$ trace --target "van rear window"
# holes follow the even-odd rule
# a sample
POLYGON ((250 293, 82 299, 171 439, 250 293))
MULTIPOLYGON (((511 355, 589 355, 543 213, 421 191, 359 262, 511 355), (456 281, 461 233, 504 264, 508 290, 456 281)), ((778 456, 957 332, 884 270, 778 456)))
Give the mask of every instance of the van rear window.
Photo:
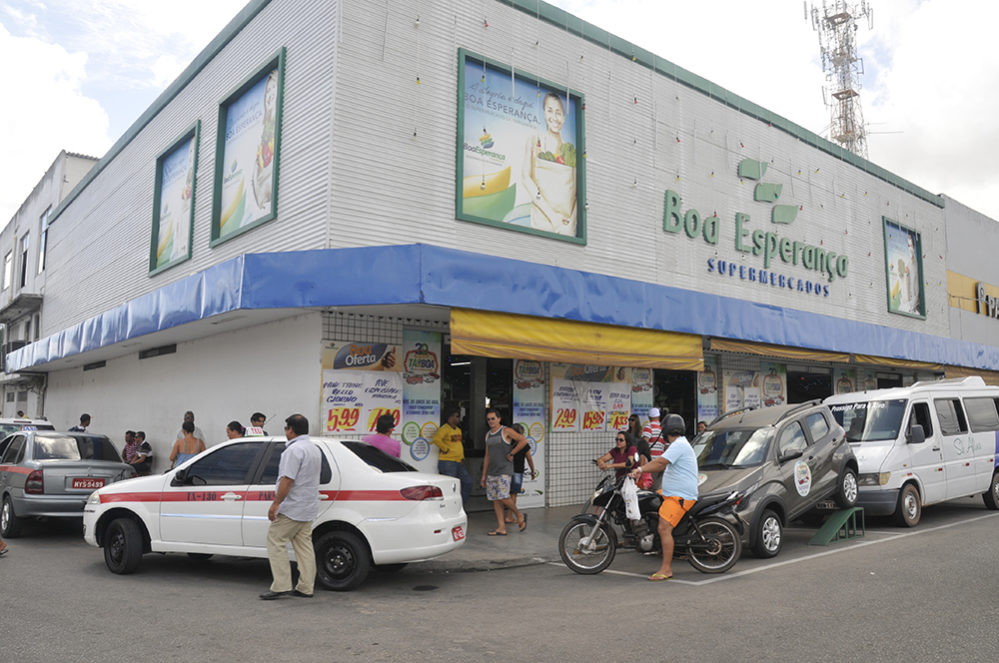
POLYGON ((964 402, 972 432, 977 432, 994 431, 999 430, 999 413, 997 409, 996 399, 989 397, 976 397, 972 398, 965 398, 964 402))
POLYGON ((847 432, 847 441, 852 442, 860 442, 893 440, 898 437, 907 403, 905 399, 883 401, 869 401, 835 404, 829 406, 835 419, 847 432))

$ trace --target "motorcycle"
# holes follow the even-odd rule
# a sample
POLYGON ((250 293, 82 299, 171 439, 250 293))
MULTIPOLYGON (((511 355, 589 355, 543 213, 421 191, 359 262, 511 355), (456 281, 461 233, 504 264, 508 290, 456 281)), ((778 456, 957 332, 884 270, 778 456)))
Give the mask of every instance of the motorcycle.
MULTIPOLYGON (((619 546, 617 530, 624 532, 623 544, 646 554, 662 549, 658 533, 658 510, 663 498, 651 490, 638 490, 639 519, 632 520, 627 517, 625 497, 622 493, 626 482, 634 482, 627 474, 618 479, 610 475, 601 479, 583 512, 573 517, 564 527, 559 538, 560 557, 568 568, 579 574, 598 574, 611 564, 619 546), (597 513, 588 513, 591 506, 597 507, 597 513)), ((737 492, 728 494, 708 495, 700 498, 673 529, 674 558, 686 558, 694 568, 703 573, 722 573, 734 566, 741 554, 742 528, 715 514, 732 511, 741 498, 737 492)))

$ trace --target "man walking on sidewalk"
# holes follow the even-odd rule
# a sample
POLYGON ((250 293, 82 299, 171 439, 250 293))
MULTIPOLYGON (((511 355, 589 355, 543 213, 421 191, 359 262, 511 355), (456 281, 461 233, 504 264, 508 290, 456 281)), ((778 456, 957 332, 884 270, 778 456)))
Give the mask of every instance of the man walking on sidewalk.
POLYGON ((288 441, 280 459, 276 494, 268 512, 268 517, 271 522, 267 537, 268 554, 273 580, 270 590, 259 595, 262 600, 273 600, 289 594, 306 598, 313 597, 316 569, 316 561, 311 537, 312 521, 318 516, 319 502, 318 490, 321 468, 321 451, 308 437, 309 425, 304 415, 296 414, 286 418, 285 434, 288 441), (297 585, 292 592, 290 563, 286 549, 290 540, 298 562, 299 576, 297 585))

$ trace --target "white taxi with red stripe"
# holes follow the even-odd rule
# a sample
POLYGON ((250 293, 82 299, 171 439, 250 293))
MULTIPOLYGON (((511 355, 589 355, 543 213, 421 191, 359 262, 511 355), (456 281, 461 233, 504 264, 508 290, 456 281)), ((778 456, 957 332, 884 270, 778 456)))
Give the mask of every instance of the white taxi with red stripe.
MULTIPOLYGON (((145 552, 185 553, 201 558, 217 554, 266 558, 267 512, 273 498, 280 455, 287 441, 281 436, 234 439, 213 447, 163 475, 145 477, 95 490, 84 509, 84 540, 103 549, 106 564, 113 573, 124 574, 136 571, 145 552)), ((373 565, 396 569, 408 562, 432 558, 461 546, 468 521, 462 507, 459 481, 451 477, 415 471, 411 466, 364 443, 312 438, 323 452, 320 482, 320 512, 312 527, 317 559, 317 583, 331 590, 352 590, 364 581, 373 565)))

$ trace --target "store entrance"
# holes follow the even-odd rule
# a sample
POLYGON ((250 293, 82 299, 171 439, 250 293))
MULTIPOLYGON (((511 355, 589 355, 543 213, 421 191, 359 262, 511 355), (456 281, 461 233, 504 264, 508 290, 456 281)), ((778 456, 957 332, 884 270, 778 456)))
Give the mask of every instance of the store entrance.
MULTIPOLYGON (((697 417, 696 386, 697 373, 692 371, 657 370, 653 370, 653 381, 654 405, 661 410, 663 422, 668 413, 680 414, 684 419, 687 431, 686 435, 689 439, 693 437, 697 417)), ((647 412, 637 412, 643 419, 647 419, 647 412)))
POLYGON ((799 403, 815 399, 823 399, 833 394, 832 375, 828 373, 799 372, 789 370, 787 374, 788 392, 788 403, 799 403))
POLYGON ((465 457, 464 463, 473 480, 470 505, 466 505, 466 512, 492 510, 492 504, 485 499, 485 493, 478 481, 481 476, 485 447, 485 435, 488 429, 485 422, 485 411, 492 407, 499 410, 503 424, 508 425, 512 422, 513 408, 513 361, 509 359, 498 359, 450 354, 450 346, 445 343, 441 380, 441 395, 442 417, 454 407, 460 410, 462 435, 465 457))

